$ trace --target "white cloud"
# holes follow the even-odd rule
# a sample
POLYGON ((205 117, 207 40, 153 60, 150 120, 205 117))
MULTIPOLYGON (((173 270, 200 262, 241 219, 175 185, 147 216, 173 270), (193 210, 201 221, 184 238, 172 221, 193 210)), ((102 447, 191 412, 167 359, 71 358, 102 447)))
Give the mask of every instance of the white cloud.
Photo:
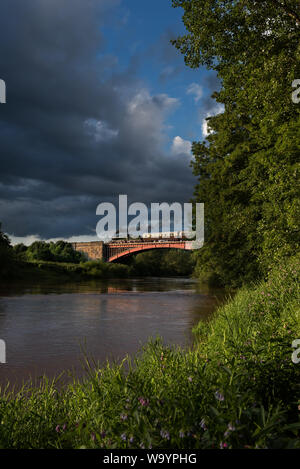
POLYGON ((202 133, 204 137, 207 137, 212 131, 209 127, 208 122, 206 119, 208 118, 224 112, 224 105, 219 103, 213 107, 205 116, 205 117, 202 121, 202 133))
POLYGON ((176 136, 173 140, 171 150, 172 154, 176 155, 183 154, 190 156, 191 156, 191 149, 192 145, 190 141, 186 140, 185 140, 179 136, 176 136))
POLYGON ((39 235, 29 235, 25 237, 17 237, 13 235, 8 234, 10 240, 12 245, 21 244, 21 243, 27 246, 31 245, 33 242, 37 241, 41 241, 41 237, 40 239, 39 235))
POLYGON ((154 150, 159 151, 165 140, 167 127, 166 119, 168 115, 176 109, 180 102, 177 98, 170 97, 166 94, 151 95, 147 89, 141 89, 135 94, 127 104, 127 116, 123 130, 124 130, 128 138, 129 138, 135 143, 141 136, 145 144, 146 144, 154 150))
POLYGON ((202 98, 203 94, 203 88, 199 85, 196 83, 192 83, 187 89, 186 93, 189 95, 194 95, 194 100, 196 103, 202 98))
POLYGON ((137 112, 142 113, 148 113, 151 111, 166 111, 170 110, 179 104, 179 100, 176 98, 171 98, 166 94, 162 94, 151 96, 147 89, 141 89, 132 99, 129 104, 129 112, 132 114, 137 112))

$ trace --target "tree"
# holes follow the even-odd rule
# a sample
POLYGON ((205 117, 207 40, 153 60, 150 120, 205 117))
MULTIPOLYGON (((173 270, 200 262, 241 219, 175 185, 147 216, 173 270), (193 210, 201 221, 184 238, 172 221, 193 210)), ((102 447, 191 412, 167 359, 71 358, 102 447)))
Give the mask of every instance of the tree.
POLYGON ((35 241, 35 242, 31 244, 28 248, 26 253, 27 257, 28 260, 33 261, 53 261, 54 259, 50 249, 49 244, 43 241, 35 241))
POLYGON ((189 33, 171 42, 184 54, 186 64, 194 68, 204 65, 216 71, 221 82, 221 90, 212 96, 224 106, 224 112, 209 119, 210 134, 205 141, 193 143, 194 161, 192 165, 194 173, 199 179, 195 190, 195 201, 205 202, 206 222, 206 243, 199 253, 197 271, 200 276, 217 278, 221 283, 238 285, 265 273, 271 263, 290 255, 299 249, 299 165, 300 143, 300 106, 293 104, 291 97, 293 80, 300 77, 300 1, 206 0, 174 0, 173 5, 184 9, 183 21, 189 33))
POLYGON ((50 242, 50 246, 49 247, 53 257, 55 261, 59 262, 74 263, 78 263, 85 260, 85 258, 83 254, 73 249, 71 244, 62 240, 55 242, 50 242))
POLYGON ((27 249, 29 248, 22 243, 18 243, 20 244, 16 244, 13 248, 13 251, 15 255, 18 260, 26 260, 27 256, 27 249))
POLYGON ((54 242, 37 241, 27 248, 26 253, 27 260, 48 261, 59 262, 74 263, 78 263, 85 260, 85 256, 81 253, 74 250, 71 244, 62 240, 54 242))
POLYGON ((10 245, 10 241, 7 235, 2 231, 1 226, 1 222, 0 225, 0 277, 4 276, 9 273, 11 269, 12 255, 12 249, 10 245))

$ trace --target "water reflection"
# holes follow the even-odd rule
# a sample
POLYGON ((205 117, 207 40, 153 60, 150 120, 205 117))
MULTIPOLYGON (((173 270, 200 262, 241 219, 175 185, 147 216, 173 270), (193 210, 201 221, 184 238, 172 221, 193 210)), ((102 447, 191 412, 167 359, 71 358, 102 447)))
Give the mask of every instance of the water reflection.
POLYGON ((185 347, 191 344, 192 340, 191 328, 201 319, 206 320, 222 298, 222 292, 206 292, 196 281, 189 279, 165 279, 150 278, 146 279, 113 280, 104 282, 97 281, 57 285, 50 284, 9 286, 1 285, 0 292, 0 338, 5 340, 7 345, 7 365, 0 365, 0 383, 9 379, 18 382, 29 375, 38 376, 44 373, 52 376, 66 369, 72 368, 80 374, 82 357, 81 347, 84 347, 89 356, 102 363, 109 359, 122 359, 127 353, 132 354, 151 337, 161 336, 165 343, 177 344, 185 347))

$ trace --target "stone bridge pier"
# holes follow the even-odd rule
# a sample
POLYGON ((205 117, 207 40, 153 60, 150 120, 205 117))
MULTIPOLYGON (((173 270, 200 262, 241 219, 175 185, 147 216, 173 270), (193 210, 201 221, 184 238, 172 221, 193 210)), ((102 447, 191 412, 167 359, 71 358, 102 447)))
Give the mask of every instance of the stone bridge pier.
POLYGON ((72 245, 73 249, 82 253, 85 254, 88 260, 106 260, 106 256, 105 253, 106 251, 104 242, 100 241, 97 241, 93 242, 84 242, 72 243, 72 245))

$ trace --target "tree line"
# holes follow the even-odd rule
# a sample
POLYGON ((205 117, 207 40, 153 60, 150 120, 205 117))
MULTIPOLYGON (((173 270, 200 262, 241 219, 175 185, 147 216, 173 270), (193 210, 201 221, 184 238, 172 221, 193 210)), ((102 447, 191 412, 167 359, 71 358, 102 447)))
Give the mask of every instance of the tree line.
POLYGON ((187 65, 193 68, 204 66, 216 72, 220 81, 220 89, 211 96, 224 107, 224 111, 208 119, 209 134, 204 141, 194 142, 192 148, 194 159, 191 165, 198 182, 195 188, 194 202, 205 202, 205 246, 199 251, 196 269, 197 275, 204 279, 237 286, 266 275, 269 267, 280 262, 285 263, 289 257, 299 250, 299 225, 300 213, 299 190, 300 118, 300 106, 292 101, 292 83, 300 77, 300 4, 298 0, 277 1, 229 0, 173 0, 173 6, 183 8, 183 20, 187 33, 172 42, 183 55, 187 65))
POLYGON ((26 261, 48 261, 68 263, 78 263, 87 260, 84 254, 74 250, 71 244, 62 240, 55 242, 35 241, 28 247, 23 244, 18 244, 14 246, 13 250, 16 255, 18 259, 26 261))
POLYGON ((77 264, 87 260, 83 254, 78 252, 73 249, 71 244, 62 240, 55 242, 36 241, 29 246, 25 246, 24 244, 19 244, 12 246, 9 238, 1 229, 1 222, 0 225, 0 277, 3 277, 13 275, 18 271, 18 265, 23 262, 46 261, 65 263, 72 263, 77 264))

